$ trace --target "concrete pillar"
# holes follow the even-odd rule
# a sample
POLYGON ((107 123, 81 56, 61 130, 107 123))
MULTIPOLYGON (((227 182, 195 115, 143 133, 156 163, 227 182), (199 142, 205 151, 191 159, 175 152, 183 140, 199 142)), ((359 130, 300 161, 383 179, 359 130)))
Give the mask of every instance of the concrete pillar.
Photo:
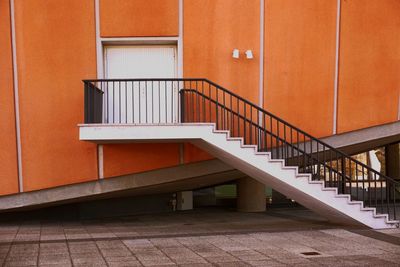
POLYGON ((386 171, 386 175, 392 178, 396 179, 400 179, 400 144, 391 144, 393 145, 389 145, 385 146, 385 157, 386 171))
POLYGON ((237 185, 237 207, 238 211, 247 212, 262 212, 266 210, 266 200, 265 185, 250 177, 246 177, 238 180, 237 185))
POLYGON ((177 210, 192 210, 193 208, 193 191, 181 191, 176 194, 177 210))

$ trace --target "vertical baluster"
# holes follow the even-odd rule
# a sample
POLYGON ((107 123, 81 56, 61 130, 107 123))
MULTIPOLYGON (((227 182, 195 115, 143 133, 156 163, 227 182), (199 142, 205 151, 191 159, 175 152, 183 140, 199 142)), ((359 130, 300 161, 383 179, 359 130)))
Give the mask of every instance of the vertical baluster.
POLYGON ((301 157, 300 148, 300 137, 299 132, 300 131, 296 130, 297 140, 297 165, 299 168, 300 171, 301 164, 300 162, 301 160, 300 155, 301 157))
POLYGON ((124 87, 125 91, 125 123, 128 123, 127 116, 128 118, 128 107, 127 109, 128 105, 127 98, 128 98, 127 91, 127 81, 125 81, 125 89, 124 87))
POLYGON ((351 158, 348 160, 349 164, 349 182, 350 186, 349 189, 350 187, 349 191, 350 189, 349 195, 350 193, 350 197, 351 201, 353 199, 352 186, 352 168, 351 166, 352 162, 351 158))
POLYGON ((171 89, 170 87, 171 93, 171 123, 174 123, 174 81, 172 80, 170 81, 171 85, 171 89))
POLYGON ((112 106, 113 110, 113 123, 115 123, 115 112, 116 114, 115 110, 117 105, 115 104, 117 103, 115 99, 115 83, 116 82, 112 81, 113 99, 113 108, 112 106))
POLYGON ((244 130, 243 128, 244 132, 244 144, 246 144, 247 137, 246 124, 246 117, 247 119, 246 114, 246 104, 244 101, 244 114, 243 118, 244 124, 243 126, 244 130))
POLYGON ((237 114, 238 112, 237 119, 237 124, 238 122, 237 129, 237 133, 238 131, 237 136, 241 137, 239 136, 241 136, 240 129, 240 109, 239 100, 240 99, 236 98, 237 106, 237 114))
POLYGON ((377 207, 377 181, 376 174, 374 171, 374 188, 375 194, 374 199, 375 197, 374 201, 375 199, 375 207, 377 207))
POLYGON ((342 174, 341 176, 342 182, 341 187, 342 185, 342 189, 341 189, 343 194, 345 194, 345 185, 346 179, 345 162, 345 158, 343 155, 341 158, 341 170, 342 174))
POLYGON ((291 153, 291 158, 290 156, 291 162, 295 163, 293 162, 294 158, 294 151, 293 136, 293 129, 294 128, 290 127, 290 137, 291 153))
POLYGON ((371 206, 371 175, 372 173, 368 170, 367 174, 368 184, 368 196, 369 202, 368 200, 369 206, 370 208, 371 206))
MULTIPOLYGON (((161 113, 161 82, 159 79, 158 84, 158 111, 159 115, 158 118, 158 122, 161 123, 161 116, 162 118, 161 113)), ((182 94, 182 96, 181 100, 184 101, 181 103, 184 103, 185 99, 184 98, 184 94, 182 94)), ((182 110, 181 112, 183 112, 182 110)), ((181 116, 182 118, 182 115, 181 116)))
POLYGON ((361 165, 362 181, 362 197, 364 203, 365 201, 365 177, 364 170, 364 166, 361 165))
POLYGON ((396 213, 396 185, 394 184, 392 184, 393 190, 393 220, 396 220, 396 216, 397 218, 396 213))
POLYGON ((287 165, 288 153, 288 148, 286 140, 286 124, 283 124, 283 141, 282 145, 284 148, 284 152, 285 152, 283 156, 284 160, 285 158, 285 162, 287 165))
POLYGON ((221 94, 220 99, 220 125, 221 129, 225 129, 225 123, 224 116, 225 118, 224 101, 224 91, 219 89, 219 93, 221 94))
POLYGON ((212 122, 212 112, 211 105, 212 107, 212 103, 211 99, 212 101, 211 87, 210 83, 208 83, 209 91, 209 99, 210 97, 209 106, 209 122, 212 122))
POLYGON ((340 190, 341 186, 340 188, 339 173, 339 156, 337 152, 335 152, 336 164, 336 183, 338 190, 339 194, 340 192, 340 190))
POLYGON ((142 101, 141 96, 141 82, 139 79, 138 84, 138 95, 139 111, 139 123, 142 123, 142 117, 141 115, 142 111, 141 109, 142 105, 141 101, 142 103, 141 99, 142 101))
POLYGON ((264 146, 264 151, 267 151, 268 147, 267 142, 267 132, 266 117, 265 113, 263 113, 263 118, 264 134, 263 138, 264 146))
POLYGON ((307 167, 306 154, 306 137, 304 133, 303 134, 303 161, 304 171, 307 172, 306 165, 307 167))
MULTIPOLYGON (((380 183, 381 198, 380 205, 381 209, 381 213, 383 213, 383 207, 384 203, 383 194, 383 181, 381 178, 380 183)), ((386 188, 386 184, 385 182, 385 186, 386 188)))
POLYGON ((276 144, 277 158, 281 158, 280 151, 280 145, 279 136, 280 138, 279 129, 279 122, 276 118, 276 126, 277 130, 276 137, 276 144))
POLYGON ((167 94, 168 96, 167 90, 168 92, 167 85, 167 81, 165 80, 163 81, 164 85, 164 97, 165 105, 164 103, 165 107, 165 123, 168 123, 168 119, 167 115, 168 111, 168 105, 167 94))
POLYGON ((147 80, 143 80, 144 97, 144 103, 143 103, 145 119, 146 125, 148 122, 148 95, 147 84, 147 80))
POLYGON ((314 174, 314 164, 312 155, 313 155, 312 138, 309 138, 310 146, 310 152, 309 157, 310 163, 309 168, 311 172, 311 173, 314 177, 315 172, 314 174))
POLYGON ((231 131, 232 136, 234 136, 234 129, 235 131, 234 122, 234 111, 232 103, 232 95, 230 95, 230 105, 231 113, 230 117, 231 131))
POLYGON ((385 190, 386 188, 385 192, 386 190, 386 213, 389 214, 389 209, 390 193, 390 184, 388 180, 385 180, 386 184, 385 182, 386 185, 385 190))
POLYGON ((332 153, 332 149, 329 149, 329 181, 330 187, 332 187, 333 181, 334 180, 332 176, 333 176, 333 164, 332 153))
POLYGON ((105 121, 106 123, 110 123, 109 118, 109 94, 108 85, 108 81, 105 81, 105 100, 106 104, 105 109, 105 121))
POLYGON ((316 171, 318 176, 318 180, 321 180, 322 176, 321 173, 321 169, 319 148, 320 146, 318 140, 316 143, 316 171))
POLYGON ((322 153, 323 173, 324 180, 325 184, 327 182, 326 175, 326 154, 325 156, 326 150, 326 146, 324 145, 322 145, 322 153))
MULTIPOLYGON (((272 116, 269 115, 270 129, 271 132, 270 137, 271 153, 272 158, 275 158, 276 156, 275 154, 275 157, 273 156, 275 148, 274 147, 273 142, 274 138, 273 138, 275 134, 273 130, 273 120, 272 116)), ((275 152, 276 155, 276 150, 275 152)))
POLYGON ((219 102, 219 92, 217 87, 215 87, 216 89, 216 126, 218 130, 219 128, 219 114, 218 110, 219 102))
POLYGON ((205 99, 206 101, 204 90, 204 80, 201 81, 201 85, 202 101, 203 99, 202 104, 202 114, 203 114, 202 118, 202 122, 206 122, 205 104, 205 99))
POLYGON ((356 185, 357 189, 356 193, 357 199, 358 200, 360 199, 359 192, 359 186, 358 171, 358 164, 359 163, 355 162, 355 173, 356 185))
POLYGON ((135 90, 134 81, 130 81, 132 90, 132 96, 131 94, 132 102, 132 123, 135 123, 135 90))
POLYGON ((250 119, 249 126, 250 140, 250 144, 253 144, 252 139, 253 135, 252 137, 252 132, 253 124, 252 126, 253 121, 253 117, 252 115, 253 111, 253 107, 250 105, 249 104, 250 110, 250 119))
POLYGON ((150 95, 151 101, 148 101, 151 103, 150 107, 151 113, 151 117, 149 119, 152 124, 156 123, 155 122, 154 117, 155 106, 154 108, 154 84, 153 86, 154 81, 152 80, 145 82, 148 83, 148 87, 150 88, 150 95))
POLYGON ((200 95, 197 93, 199 93, 198 86, 198 82, 196 79, 195 84, 196 100, 196 104, 197 118, 197 122, 200 122, 200 95))

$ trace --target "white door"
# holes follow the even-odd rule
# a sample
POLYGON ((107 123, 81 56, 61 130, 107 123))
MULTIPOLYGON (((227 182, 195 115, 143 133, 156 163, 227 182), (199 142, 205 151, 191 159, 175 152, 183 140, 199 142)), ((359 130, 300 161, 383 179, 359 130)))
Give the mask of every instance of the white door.
POLYGON ((105 84, 105 92, 104 120, 109 123, 167 123, 176 122, 178 118, 178 88, 176 82, 168 81, 132 81, 132 79, 176 78, 177 71, 176 50, 176 46, 161 46, 150 45, 146 46, 113 46, 105 47, 105 79, 129 79, 124 81, 110 81, 105 84))

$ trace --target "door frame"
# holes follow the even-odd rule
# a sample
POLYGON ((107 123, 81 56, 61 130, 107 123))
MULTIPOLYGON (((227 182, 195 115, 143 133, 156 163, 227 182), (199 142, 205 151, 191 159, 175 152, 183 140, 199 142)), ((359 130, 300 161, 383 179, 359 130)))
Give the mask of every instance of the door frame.
MULTIPOLYGON (((175 70, 175 77, 172 78, 178 78, 179 76, 179 68, 178 51, 177 43, 163 44, 138 44, 140 43, 132 44, 123 43, 118 43, 116 44, 107 44, 102 46, 103 54, 103 78, 106 78, 107 70, 107 62, 106 49, 109 47, 161 47, 167 47, 174 48, 174 52, 175 56, 174 60, 175 70)), ((155 78, 166 78, 164 77, 152 77, 155 78)), ((135 77, 130 77, 133 78, 135 77)))
POLYGON ((101 48, 101 54, 97 55, 98 66, 101 66, 101 70, 98 73, 98 79, 105 79, 105 48, 108 46, 131 46, 164 45, 171 45, 175 46, 176 52, 176 78, 183 78, 183 47, 182 43, 178 37, 104 37, 100 38, 101 48))

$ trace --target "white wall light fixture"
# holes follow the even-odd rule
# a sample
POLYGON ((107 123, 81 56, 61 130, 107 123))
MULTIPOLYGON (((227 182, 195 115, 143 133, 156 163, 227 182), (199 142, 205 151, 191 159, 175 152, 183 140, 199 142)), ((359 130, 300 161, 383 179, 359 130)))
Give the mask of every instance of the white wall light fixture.
POLYGON ((248 59, 253 59, 253 55, 252 50, 246 50, 245 52, 247 60, 248 59))
POLYGON ((233 58, 238 59, 239 57, 239 50, 238 49, 234 49, 232 55, 233 58))

